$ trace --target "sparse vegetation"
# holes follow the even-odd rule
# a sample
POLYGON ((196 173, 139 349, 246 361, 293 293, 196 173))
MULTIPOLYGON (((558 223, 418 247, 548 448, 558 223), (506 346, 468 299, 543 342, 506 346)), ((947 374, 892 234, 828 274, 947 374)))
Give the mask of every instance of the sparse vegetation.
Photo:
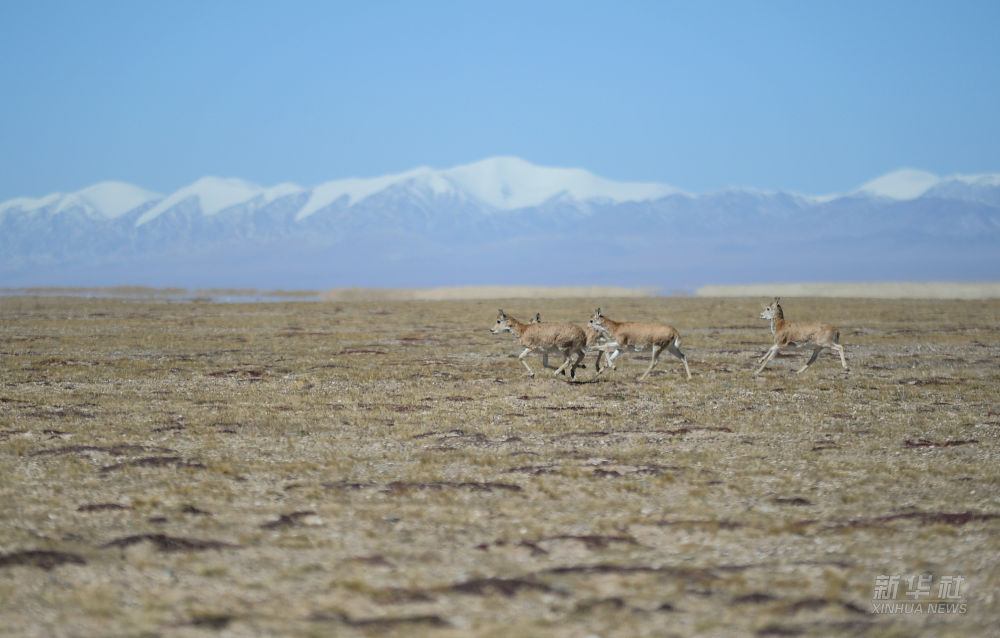
POLYGON ((644 636, 683 635, 987 635, 1000 615, 1000 467, 996 456, 1000 434, 1000 301, 795 299, 796 316, 820 317, 839 326, 852 370, 845 374, 835 354, 824 353, 806 374, 793 374, 811 353, 780 353, 757 378, 753 366, 772 342, 766 323, 757 319, 763 299, 664 298, 426 301, 385 300, 227 304, 149 299, 38 297, 0 297, 0 582, 4 630, 14 635, 226 635, 644 636), (615 317, 670 323, 682 333, 693 379, 676 366, 659 366, 641 383, 649 352, 622 356, 615 371, 580 370, 576 384, 544 372, 530 380, 519 362, 517 340, 489 334, 497 308, 583 325, 598 304, 615 317), (874 579, 889 574, 964 577, 965 614, 872 615, 874 579))

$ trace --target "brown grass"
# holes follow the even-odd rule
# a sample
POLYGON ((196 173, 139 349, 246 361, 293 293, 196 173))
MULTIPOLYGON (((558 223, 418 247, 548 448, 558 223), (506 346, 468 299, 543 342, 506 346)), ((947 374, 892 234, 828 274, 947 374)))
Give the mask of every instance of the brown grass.
POLYGON ((681 331, 694 378, 686 380, 678 366, 660 365, 644 383, 635 381, 649 354, 628 354, 595 381, 590 367, 573 384, 544 373, 527 379, 514 337, 489 334, 498 303, 479 300, 228 304, 19 296, 0 298, 0 590, 4 630, 13 635, 176 635, 404 636, 920 635, 985 635, 995 630, 1000 582, 1000 468, 996 454, 1000 428, 1000 302, 794 298, 795 315, 838 324, 852 371, 827 352, 803 375, 793 374, 809 353, 778 357, 755 379, 752 364, 772 342, 765 322, 756 319, 764 299, 656 298, 502 300, 500 306, 518 315, 584 324, 597 304, 617 319, 667 322, 681 331), (875 577, 922 575, 963 577, 966 614, 872 615, 875 577))

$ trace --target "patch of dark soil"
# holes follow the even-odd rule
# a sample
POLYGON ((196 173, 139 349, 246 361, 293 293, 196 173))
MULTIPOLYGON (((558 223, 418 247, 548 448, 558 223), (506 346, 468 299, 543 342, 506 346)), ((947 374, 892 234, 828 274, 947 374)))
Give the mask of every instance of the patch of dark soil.
POLYGON ((831 441, 816 441, 814 447, 811 448, 811 451, 820 451, 840 449, 840 445, 835 442, 831 441))
POLYGON ((611 574, 624 575, 642 573, 659 574, 681 579, 686 582, 715 580, 719 577, 710 569, 663 566, 658 567, 642 565, 592 564, 590 565, 575 565, 550 568, 539 571, 535 575, 569 575, 573 574, 588 575, 598 575, 611 574))
POLYGON ((315 614, 308 618, 313 622, 339 622, 350 627, 369 629, 376 631, 383 631, 406 625, 418 625, 439 628, 450 627, 449 623, 438 615, 419 615, 395 617, 354 619, 343 613, 333 614, 315 614))
POLYGON ((798 636, 803 634, 805 630, 801 628, 785 625, 770 624, 757 631, 755 635, 762 638, 772 636, 798 636))
POLYGON ((201 551, 213 549, 240 549, 242 545, 219 541, 167 536, 163 534, 138 534, 115 539, 99 547, 103 549, 114 547, 124 548, 138 543, 147 541, 153 543, 159 551, 167 553, 176 552, 182 552, 201 551))
POLYGON ((521 591, 530 591, 546 593, 556 593, 566 596, 565 592, 556 589, 549 585, 531 580, 519 578, 502 578, 492 577, 471 580, 455 584, 448 588, 452 592, 484 596, 497 594, 507 597, 511 597, 521 591))
POLYGON ((939 386, 950 385, 956 382, 956 379, 941 377, 932 377, 927 379, 909 378, 898 380, 898 385, 925 386, 939 386))
POLYGON ((184 514, 198 515, 201 516, 207 515, 211 515, 209 511, 202 510, 193 505, 187 504, 182 506, 181 506, 179 511, 184 514))
POLYGON ((372 598, 375 603, 388 605, 393 604, 405 604, 425 602, 434 602, 435 598, 427 593, 422 591, 396 587, 391 587, 375 593, 372 598))
POLYGON ((528 396, 530 395, 522 395, 517 397, 517 399, 522 400, 543 400, 549 397, 546 395, 528 396))
MULTIPOLYGON (((677 429, 666 429, 649 431, 649 433, 656 434, 666 434, 674 436, 681 435, 696 431, 710 431, 732 433, 732 429, 726 426, 695 426, 689 427, 685 426, 677 429)), ((692 422, 685 420, 689 423, 692 422)))
POLYGON ((539 475, 556 473, 559 469, 555 466, 551 465, 527 465, 529 466, 524 466, 513 468, 506 470, 507 473, 527 473, 533 475, 539 475))
POLYGON ((208 376, 219 378, 224 377, 231 377, 236 378, 245 377, 251 380, 259 380, 267 374, 266 370, 258 369, 240 369, 234 368, 232 369, 212 372, 208 373, 208 376))
MULTIPOLYGON (((548 551, 538 545, 534 542, 529 540, 521 540, 511 546, 520 547, 524 547, 530 549, 533 556, 548 554, 548 551)), ((484 551, 488 550, 491 547, 504 547, 510 544, 504 540, 498 540, 491 543, 483 543, 476 546, 476 549, 484 551)))
POLYGON ((519 492, 524 489, 518 485, 494 482, 467 482, 445 481, 419 482, 394 481, 386 485, 383 491, 387 493, 404 493, 413 490, 441 490, 446 488, 463 489, 491 492, 498 490, 519 492))
POLYGON ((277 529, 295 526, 301 518, 316 514, 315 510, 303 510, 279 515, 278 519, 262 524, 259 527, 263 529, 277 529))
POLYGON ((377 553, 376 555, 366 556, 357 556, 347 559, 348 562, 358 563, 367 565, 389 567, 394 567, 394 564, 381 555, 377 553))
POLYGON ((624 535, 613 536, 609 535, 555 535, 538 538, 534 543, 540 543, 548 541, 565 541, 567 540, 578 541, 584 544, 587 549, 591 550, 604 549, 611 545, 617 543, 638 546, 641 544, 633 537, 624 535))
POLYGON ((27 566, 39 568, 47 571, 64 564, 86 565, 86 560, 80 555, 66 552, 43 550, 22 550, 0 555, 0 568, 16 566, 27 566))
POLYGON ((180 424, 171 425, 155 428, 151 430, 154 433, 159 433, 171 431, 177 431, 184 430, 185 426, 180 424))
POLYGON ((82 512, 91 512, 115 510, 128 510, 132 507, 115 503, 95 503, 91 504, 80 505, 75 511, 82 512))
POLYGON ((772 500, 776 504, 783 505, 806 506, 812 505, 812 502, 802 497, 777 497, 772 500))
MULTIPOLYGON (((874 517, 859 518, 838 522, 824 526, 823 530, 844 530, 861 529, 884 526, 888 523, 899 520, 913 520, 922 525, 942 524, 959 526, 974 522, 990 521, 1000 519, 1000 513, 966 511, 961 512, 914 511, 874 517)), ((798 522, 797 524, 803 526, 814 525, 821 522, 813 519, 798 522)))
POLYGON ((573 432, 560 435, 553 437, 552 440, 562 440, 581 437, 594 438, 609 436, 610 433, 606 431, 588 431, 586 432, 573 432))
POLYGON ((935 441, 921 438, 916 440, 904 440, 903 447, 906 448, 933 447, 945 447, 956 446, 979 443, 979 440, 957 440, 935 441))
MULTIPOLYGON (((338 482, 324 483, 323 487, 327 489, 333 489, 345 491, 350 490, 358 490, 375 487, 377 484, 369 482, 365 483, 346 481, 336 481, 338 482)), ((285 489, 292 489, 292 485, 285 489)), ((294 485, 294 487, 299 487, 298 485, 294 485)))
POLYGON ((575 611, 578 613, 585 613, 602 608, 612 610, 622 610, 630 607, 625 600, 619 597, 610 597, 599 599, 582 601, 576 605, 575 611))
POLYGON ((759 604, 773 601, 777 599, 774 595, 763 592, 753 592, 751 593, 739 596, 732 599, 732 604, 759 604))
POLYGON ((739 522, 726 520, 694 519, 681 519, 683 520, 661 521, 656 524, 661 527, 671 527, 675 526, 682 527, 703 527, 717 530, 722 529, 729 530, 742 528, 746 525, 739 522))
POLYGON ((105 453, 115 456, 123 456, 128 454, 153 452, 158 453, 174 453, 172 449, 154 446, 132 445, 98 446, 88 445, 75 445, 35 451, 28 456, 57 455, 90 452, 96 452, 105 453))
POLYGON ((357 348, 351 349, 345 349, 340 351, 337 355, 384 355, 388 352, 381 350, 373 349, 357 348))
POLYGON ((210 629, 218 631, 226 629, 236 617, 228 614, 206 614, 194 618, 185 622, 180 623, 176 626, 189 626, 210 629))
POLYGON ((105 473, 129 467, 157 467, 172 466, 180 468, 205 469, 205 464, 184 460, 182 457, 170 456, 168 457, 146 457, 123 462, 110 465, 100 468, 99 473, 105 473))
POLYGON ((461 438, 462 439, 469 439, 475 442, 488 442, 490 438, 480 433, 470 433, 461 429, 454 429, 447 431, 432 431, 419 434, 411 438, 416 439, 420 439, 432 437, 437 437, 439 441, 461 438))
POLYGON ((853 613, 866 615, 868 611, 850 602, 835 600, 828 600, 824 598, 804 598, 791 603, 786 607, 790 613, 796 613, 802 611, 813 611, 822 609, 828 606, 836 606, 853 613))

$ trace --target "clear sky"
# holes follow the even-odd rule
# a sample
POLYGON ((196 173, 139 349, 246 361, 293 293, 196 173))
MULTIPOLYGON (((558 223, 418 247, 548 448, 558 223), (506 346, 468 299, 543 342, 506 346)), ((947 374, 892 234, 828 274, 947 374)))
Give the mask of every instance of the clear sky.
POLYGON ((288 181, 307 187, 337 178, 377 176, 423 166, 446 168, 497 155, 513 155, 541 165, 585 168, 609 179, 663 182, 695 193, 740 185, 818 194, 846 191, 892 170, 908 166, 939 174, 1000 172, 1000 1, 763 0, 678 2, 499 0, 328 1, 178 0, 0 0, 0 200, 73 191, 104 180, 120 180, 166 194, 205 176, 239 177, 266 186, 288 181))

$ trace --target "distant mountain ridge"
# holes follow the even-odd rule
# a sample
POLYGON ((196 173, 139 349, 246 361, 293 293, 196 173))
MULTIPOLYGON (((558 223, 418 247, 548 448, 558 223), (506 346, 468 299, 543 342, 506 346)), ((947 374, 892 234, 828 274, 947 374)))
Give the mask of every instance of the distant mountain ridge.
POLYGON ((513 157, 498 157, 441 171, 424 167, 393 175, 335 180, 310 188, 288 183, 266 188, 240 179, 205 177, 167 196, 119 182, 100 183, 73 193, 0 202, 0 287, 36 285, 147 285, 303 287, 449 285, 490 283, 652 285, 673 289, 709 284, 800 279, 980 280, 1000 277, 1000 174, 942 177, 908 168, 877 178, 846 194, 817 196, 736 188, 696 195, 665 184, 612 181, 581 169, 541 167, 513 157))

